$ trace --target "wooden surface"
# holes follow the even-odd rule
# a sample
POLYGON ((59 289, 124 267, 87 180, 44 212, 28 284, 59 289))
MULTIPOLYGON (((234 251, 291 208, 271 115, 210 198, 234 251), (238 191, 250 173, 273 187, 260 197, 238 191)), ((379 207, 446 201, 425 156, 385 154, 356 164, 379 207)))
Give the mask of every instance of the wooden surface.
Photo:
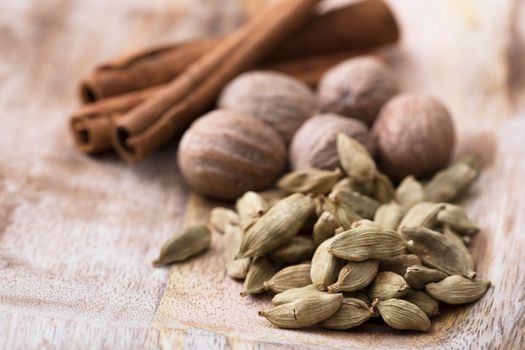
MULTIPOLYGON (((0 349, 126 349, 157 348, 218 349, 351 348, 521 348, 525 342, 525 193, 523 183, 525 170, 525 6, 522 1, 429 0, 422 2, 390 1, 403 25, 404 39, 399 47, 388 52, 390 61, 405 89, 429 91, 449 104, 458 128, 459 154, 469 151, 481 154, 487 165, 465 203, 482 230, 472 244, 480 276, 491 279, 494 285, 480 302, 443 313, 428 334, 398 333, 376 325, 348 332, 308 331, 286 331, 273 328, 255 312, 268 304, 268 298, 239 298, 240 285, 225 278, 220 257, 221 236, 213 235, 213 249, 200 257, 167 270, 152 268, 150 264, 162 243, 186 220, 193 221, 205 218, 210 203, 188 193, 175 165, 175 145, 131 168, 113 156, 96 159, 83 156, 74 149, 67 128, 67 115, 77 104, 75 82, 99 60, 150 44, 226 31, 239 23, 243 5, 239 1, 171 0, 144 1, 136 0, 94 1, 68 0, 4 0, 0 5, 0 305, 0 349)), ((250 0, 249 9, 256 9, 261 0, 250 0)))

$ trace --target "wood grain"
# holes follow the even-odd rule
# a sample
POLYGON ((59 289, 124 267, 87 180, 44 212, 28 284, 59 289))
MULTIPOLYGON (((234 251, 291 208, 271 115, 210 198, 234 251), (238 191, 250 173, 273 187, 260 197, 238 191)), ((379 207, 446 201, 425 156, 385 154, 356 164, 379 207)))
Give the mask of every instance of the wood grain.
MULTIPOLYGON (((472 244, 480 276, 492 279, 493 286, 480 302, 442 313, 429 334, 393 332, 377 323, 351 332, 309 330, 292 332, 274 328, 256 314, 258 309, 268 307, 268 297, 240 298, 241 285, 225 277, 220 254, 221 236, 215 233, 211 251, 168 270, 153 269, 150 264, 164 240, 186 221, 205 220, 212 203, 188 194, 174 162, 176 144, 132 168, 112 156, 94 160, 77 153, 67 132, 67 116, 76 104, 75 84, 96 62, 142 46, 228 30, 240 22, 240 1, 234 0, 215 2, 200 0, 156 1, 6 0, 0 4, 0 104, 2 126, 0 130, 0 349, 119 349, 150 348, 223 349, 386 348, 519 349, 525 342, 525 235, 521 232, 525 224, 524 158, 523 137, 525 130, 525 6, 522 1, 429 0, 421 2, 390 1, 402 24, 404 36, 401 46, 386 53, 405 89, 431 92, 449 105, 458 127, 459 153, 474 152, 482 156, 487 166, 465 203, 482 230, 472 244)), ((329 6, 340 4, 342 0, 327 0, 329 6)), ((250 8, 257 8, 257 0, 250 0, 250 8)))

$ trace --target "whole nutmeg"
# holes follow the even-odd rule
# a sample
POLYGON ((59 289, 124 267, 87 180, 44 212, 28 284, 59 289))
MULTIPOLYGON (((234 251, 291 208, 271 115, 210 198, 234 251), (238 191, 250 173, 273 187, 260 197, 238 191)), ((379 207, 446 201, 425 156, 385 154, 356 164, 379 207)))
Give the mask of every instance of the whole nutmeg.
POLYGON ((269 71, 254 71, 240 75, 226 86, 221 94, 218 104, 220 108, 236 111, 256 117, 271 126, 280 134, 284 141, 288 144, 296 131, 306 119, 313 115, 317 108, 317 98, 310 88, 301 82, 283 74, 269 71))
POLYGON ((178 163, 183 176, 192 189, 201 194, 224 200, 232 200, 238 198, 245 192, 251 190, 259 190, 271 184, 281 172, 286 162, 286 150, 284 142, 275 130, 256 118, 235 112, 223 110, 215 110, 196 120, 183 136, 179 146, 178 155, 178 163))
POLYGON ((335 113, 361 120, 368 125, 372 125, 378 114, 382 106, 393 96, 398 92, 397 83, 385 64, 378 59, 372 56, 363 56, 344 61, 327 71, 322 78, 318 87, 319 102, 321 111, 335 113))
POLYGON ((374 152, 374 143, 372 138, 369 134, 367 126, 361 121, 334 114, 322 114, 314 117, 305 122, 297 132, 292 141, 290 148, 290 158, 293 170, 303 169, 312 167, 321 169, 332 170, 336 168, 339 164, 336 145, 337 134, 342 133, 357 140, 365 146, 372 155, 374 152))
POLYGON ((406 176, 411 175, 422 177, 430 175, 444 167, 449 161, 452 154, 455 142, 455 134, 453 121, 447 109, 436 99, 426 95, 413 93, 405 93, 397 96, 388 102, 381 111, 372 132, 377 144, 379 156, 379 163, 383 170, 394 180, 400 180, 406 176))

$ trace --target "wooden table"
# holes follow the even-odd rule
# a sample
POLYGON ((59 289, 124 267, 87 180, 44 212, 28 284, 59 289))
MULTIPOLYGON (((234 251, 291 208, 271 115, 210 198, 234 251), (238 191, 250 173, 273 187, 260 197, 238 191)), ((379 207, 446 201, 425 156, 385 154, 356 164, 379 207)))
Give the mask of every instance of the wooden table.
MULTIPOLYGON (((403 43, 389 52, 390 61, 405 89, 431 92, 449 105, 456 121, 459 140, 458 154, 475 151, 487 164, 465 204, 483 230, 472 244, 480 275, 491 279, 494 285, 480 302, 441 315, 428 334, 399 333, 375 327, 346 332, 278 330, 255 313, 267 304, 267 298, 238 298, 241 286, 225 277, 220 255, 221 237, 214 235, 212 249, 203 256, 167 270, 153 269, 150 263, 162 243, 180 227, 183 220, 204 219, 210 203, 190 194, 177 170, 174 145, 132 167, 111 156, 94 159, 77 152, 67 131, 67 115, 77 106, 76 83, 98 61, 146 45, 231 30, 240 20, 243 7, 239 1, 169 0, 144 1, 134 0, 92 1, 70 0, 3 0, 0 9, 0 349, 129 349, 140 348, 299 349, 329 346, 336 348, 521 348, 525 342, 525 194, 523 182, 525 177, 525 6, 522 1, 429 0, 422 2, 390 1, 404 29, 403 43)), ((262 0, 244 1, 255 10, 262 0)))

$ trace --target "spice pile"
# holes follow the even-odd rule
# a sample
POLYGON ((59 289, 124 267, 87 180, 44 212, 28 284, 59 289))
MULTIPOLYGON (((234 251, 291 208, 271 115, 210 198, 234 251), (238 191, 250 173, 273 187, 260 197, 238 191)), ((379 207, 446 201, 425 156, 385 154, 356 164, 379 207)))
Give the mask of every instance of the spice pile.
MULTIPOLYGON (((373 159, 363 145, 344 134, 338 134, 336 148, 341 170, 324 170, 312 168, 294 171, 282 177, 278 182, 279 189, 257 193, 249 190, 236 201, 235 210, 216 208, 211 212, 210 227, 224 234, 224 259, 228 277, 244 281, 243 296, 271 291, 276 293, 272 300, 275 307, 258 313, 279 328, 300 328, 315 325, 331 329, 348 329, 358 326, 371 318, 379 317, 394 329, 428 331, 431 325, 430 318, 439 314, 439 304, 462 304, 475 301, 484 294, 490 283, 476 277, 473 260, 466 246, 478 229, 461 206, 449 203, 463 195, 479 174, 479 165, 473 157, 467 157, 438 172, 427 183, 421 183, 411 175, 404 178, 396 189, 387 176, 379 172, 373 159)), ((161 265, 183 260, 206 249, 210 242, 210 231, 206 225, 190 226, 164 246, 156 264, 161 265)))

